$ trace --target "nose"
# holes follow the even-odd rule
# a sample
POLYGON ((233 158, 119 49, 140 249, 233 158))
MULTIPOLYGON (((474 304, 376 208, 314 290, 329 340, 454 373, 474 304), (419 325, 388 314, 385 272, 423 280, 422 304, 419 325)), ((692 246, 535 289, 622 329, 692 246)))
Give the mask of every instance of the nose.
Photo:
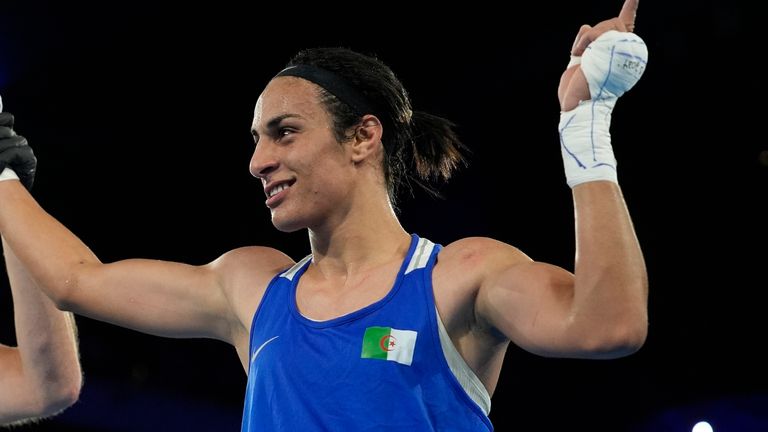
POLYGON ((279 163, 274 153, 270 152, 268 148, 269 147, 267 143, 260 143, 255 149, 250 161, 249 170, 252 176, 262 179, 266 179, 268 175, 276 170, 279 165, 279 163))

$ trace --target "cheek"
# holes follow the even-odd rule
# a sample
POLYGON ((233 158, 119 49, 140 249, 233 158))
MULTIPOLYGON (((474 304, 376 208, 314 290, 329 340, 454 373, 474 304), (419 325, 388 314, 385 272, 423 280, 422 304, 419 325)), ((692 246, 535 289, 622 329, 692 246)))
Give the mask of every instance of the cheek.
POLYGON ((337 172, 326 172, 316 180, 308 189, 308 193, 306 200, 312 208, 323 213, 333 212, 343 207, 346 207, 344 203, 348 200, 351 194, 349 179, 337 172))
POLYGON ((284 161, 287 168, 295 172, 302 183, 302 191, 303 199, 312 200, 313 205, 324 205, 326 200, 335 200, 344 195, 348 190, 351 178, 354 173, 354 167, 340 144, 326 136, 316 137, 312 136, 306 139, 301 145, 294 146, 291 153, 285 155, 284 161))
POLYGON ((318 174, 308 189, 310 199, 321 205, 325 203, 337 201, 341 197, 345 196, 348 191, 347 186, 347 179, 337 171, 323 171, 318 174))
POLYGON ((318 154, 314 159, 310 161, 308 167, 312 173, 312 182, 308 189, 310 190, 313 196, 335 196, 342 195, 348 192, 350 182, 354 179, 350 178, 354 173, 351 164, 346 163, 342 155, 336 154, 331 155, 327 154, 318 154))

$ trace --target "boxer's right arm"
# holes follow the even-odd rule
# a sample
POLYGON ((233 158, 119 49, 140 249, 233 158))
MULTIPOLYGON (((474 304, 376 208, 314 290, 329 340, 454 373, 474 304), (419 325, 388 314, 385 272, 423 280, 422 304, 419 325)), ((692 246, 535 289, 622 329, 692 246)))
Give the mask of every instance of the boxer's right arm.
POLYGON ((65 227, 41 208, 19 182, 11 180, 0 182, 0 231, 39 285, 60 309, 67 310, 96 319, 154 334, 175 337, 211 337, 227 340, 229 328, 229 304, 214 265, 196 266, 147 260, 130 260, 103 265, 93 252, 65 227))
MULTIPOLYGON (((247 254, 250 266, 242 266, 242 254, 227 254, 208 265, 196 266, 161 261, 137 259, 105 264, 76 236, 39 206, 24 186, 21 172, 22 182, 12 180, 0 181, 0 231, 37 283, 56 304, 59 308, 100 320, 152 334, 171 337, 208 337, 232 342, 234 326, 242 324, 243 318, 234 308, 242 308, 242 303, 231 281, 243 267, 259 267, 265 274, 290 263, 290 258, 272 249, 262 248, 250 250, 247 254)), ((9 157, 5 138, 0 138, 0 164, 15 169, 17 165, 23 168, 29 161, 23 159, 32 153, 13 147, 9 157)), ((258 279, 258 268, 255 277, 252 269, 249 278, 258 279)))

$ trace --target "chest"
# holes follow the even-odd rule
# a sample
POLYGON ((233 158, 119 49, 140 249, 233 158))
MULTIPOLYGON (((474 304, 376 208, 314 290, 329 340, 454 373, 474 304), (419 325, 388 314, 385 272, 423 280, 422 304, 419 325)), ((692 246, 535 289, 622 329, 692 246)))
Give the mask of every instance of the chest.
POLYGON ((389 294, 397 282, 398 266, 388 266, 377 270, 342 278, 323 278, 311 273, 303 276, 296 288, 295 300, 298 311, 309 319, 317 321, 325 321, 337 318, 354 312, 380 301, 389 294))

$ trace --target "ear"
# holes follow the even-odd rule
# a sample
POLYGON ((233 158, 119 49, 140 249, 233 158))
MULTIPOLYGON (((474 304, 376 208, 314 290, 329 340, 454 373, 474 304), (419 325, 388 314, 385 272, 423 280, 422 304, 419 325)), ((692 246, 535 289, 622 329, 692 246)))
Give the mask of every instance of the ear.
POLYGON ((363 116, 361 124, 357 126, 354 137, 352 141, 352 162, 358 163, 364 160, 382 148, 381 141, 383 133, 383 128, 379 119, 375 115, 368 114, 363 116))

